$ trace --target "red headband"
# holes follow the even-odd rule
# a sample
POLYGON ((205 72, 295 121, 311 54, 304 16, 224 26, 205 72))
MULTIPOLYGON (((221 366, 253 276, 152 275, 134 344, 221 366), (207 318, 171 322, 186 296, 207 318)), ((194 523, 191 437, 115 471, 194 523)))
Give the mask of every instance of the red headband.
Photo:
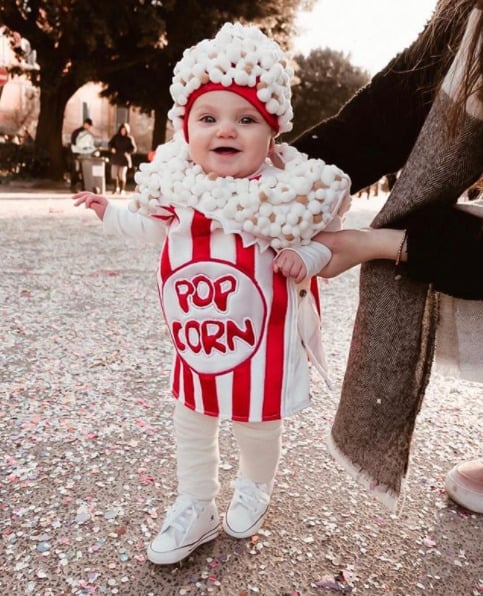
POLYGON ((235 83, 233 83, 228 86, 223 86, 222 84, 209 82, 201 86, 196 90, 191 93, 186 104, 183 119, 183 130, 185 139, 188 143, 188 116, 194 102, 198 97, 205 93, 212 91, 227 91, 235 93, 241 96, 253 105, 260 113, 266 121, 277 134, 279 130, 279 124, 277 116, 268 112, 264 104, 257 96, 257 91, 256 87, 241 86, 235 83))

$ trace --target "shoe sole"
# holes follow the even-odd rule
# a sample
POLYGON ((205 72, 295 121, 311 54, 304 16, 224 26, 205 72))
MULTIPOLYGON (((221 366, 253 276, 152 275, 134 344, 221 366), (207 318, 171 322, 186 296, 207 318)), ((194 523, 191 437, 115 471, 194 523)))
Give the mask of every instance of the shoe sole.
POLYGON ((147 550, 147 556, 150 561, 155 564, 165 565, 178 563, 190 555, 197 548, 203 544, 214 540, 220 534, 220 526, 218 525, 217 527, 205 534, 197 541, 189 545, 180 548, 175 551, 170 551, 167 553, 163 553, 153 550, 150 544, 147 550))

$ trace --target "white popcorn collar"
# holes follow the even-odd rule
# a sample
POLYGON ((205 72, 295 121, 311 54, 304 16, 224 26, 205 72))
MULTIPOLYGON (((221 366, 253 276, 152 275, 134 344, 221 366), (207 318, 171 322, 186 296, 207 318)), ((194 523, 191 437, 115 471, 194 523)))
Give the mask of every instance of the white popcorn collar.
POLYGON ((276 146, 285 164, 285 169, 276 168, 267 163, 256 177, 246 178, 217 177, 203 172, 200 166, 190 161, 188 157, 188 144, 177 134, 174 139, 159 147, 152 162, 142 164, 135 176, 137 191, 130 200, 129 210, 148 216, 163 216, 165 207, 189 207, 220 223, 225 232, 241 234, 245 245, 258 243, 263 250, 270 246, 276 250, 293 245, 308 243, 313 236, 327 226, 350 191, 350 178, 335 165, 328 165, 320 159, 311 159, 285 143, 276 146))

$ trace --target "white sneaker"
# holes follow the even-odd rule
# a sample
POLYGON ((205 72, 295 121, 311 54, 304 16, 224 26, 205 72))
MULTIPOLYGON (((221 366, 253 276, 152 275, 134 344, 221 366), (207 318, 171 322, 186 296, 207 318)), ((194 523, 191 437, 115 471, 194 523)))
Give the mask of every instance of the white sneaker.
POLYGON ((215 501, 201 501, 185 495, 180 495, 169 509, 160 531, 148 547, 147 554, 150 561, 157 564, 173 564, 179 562, 190 554, 200 545, 217 537, 219 533, 219 517, 215 501))
POLYGON ((231 536, 237 538, 246 538, 252 536, 259 530, 262 525, 270 503, 270 496, 268 486, 265 484, 258 483, 246 478, 241 477, 232 482, 232 486, 235 490, 232 500, 223 520, 223 527, 226 533, 231 536))

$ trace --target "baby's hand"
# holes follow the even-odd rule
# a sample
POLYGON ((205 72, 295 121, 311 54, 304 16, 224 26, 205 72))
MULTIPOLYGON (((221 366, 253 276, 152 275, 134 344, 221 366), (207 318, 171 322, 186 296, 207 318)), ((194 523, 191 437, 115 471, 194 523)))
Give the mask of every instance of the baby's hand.
POLYGON ((307 269, 305 264, 299 254, 293 250, 285 249, 278 253, 273 262, 273 271, 276 273, 280 272, 286 277, 293 278, 296 283, 299 283, 307 277, 307 269))
POLYGON ((86 208, 94 210, 97 216, 101 220, 103 220, 106 209, 109 203, 107 199, 103 195, 98 195, 88 191, 83 191, 78 193, 73 196, 74 204, 76 207, 84 204, 86 208))

